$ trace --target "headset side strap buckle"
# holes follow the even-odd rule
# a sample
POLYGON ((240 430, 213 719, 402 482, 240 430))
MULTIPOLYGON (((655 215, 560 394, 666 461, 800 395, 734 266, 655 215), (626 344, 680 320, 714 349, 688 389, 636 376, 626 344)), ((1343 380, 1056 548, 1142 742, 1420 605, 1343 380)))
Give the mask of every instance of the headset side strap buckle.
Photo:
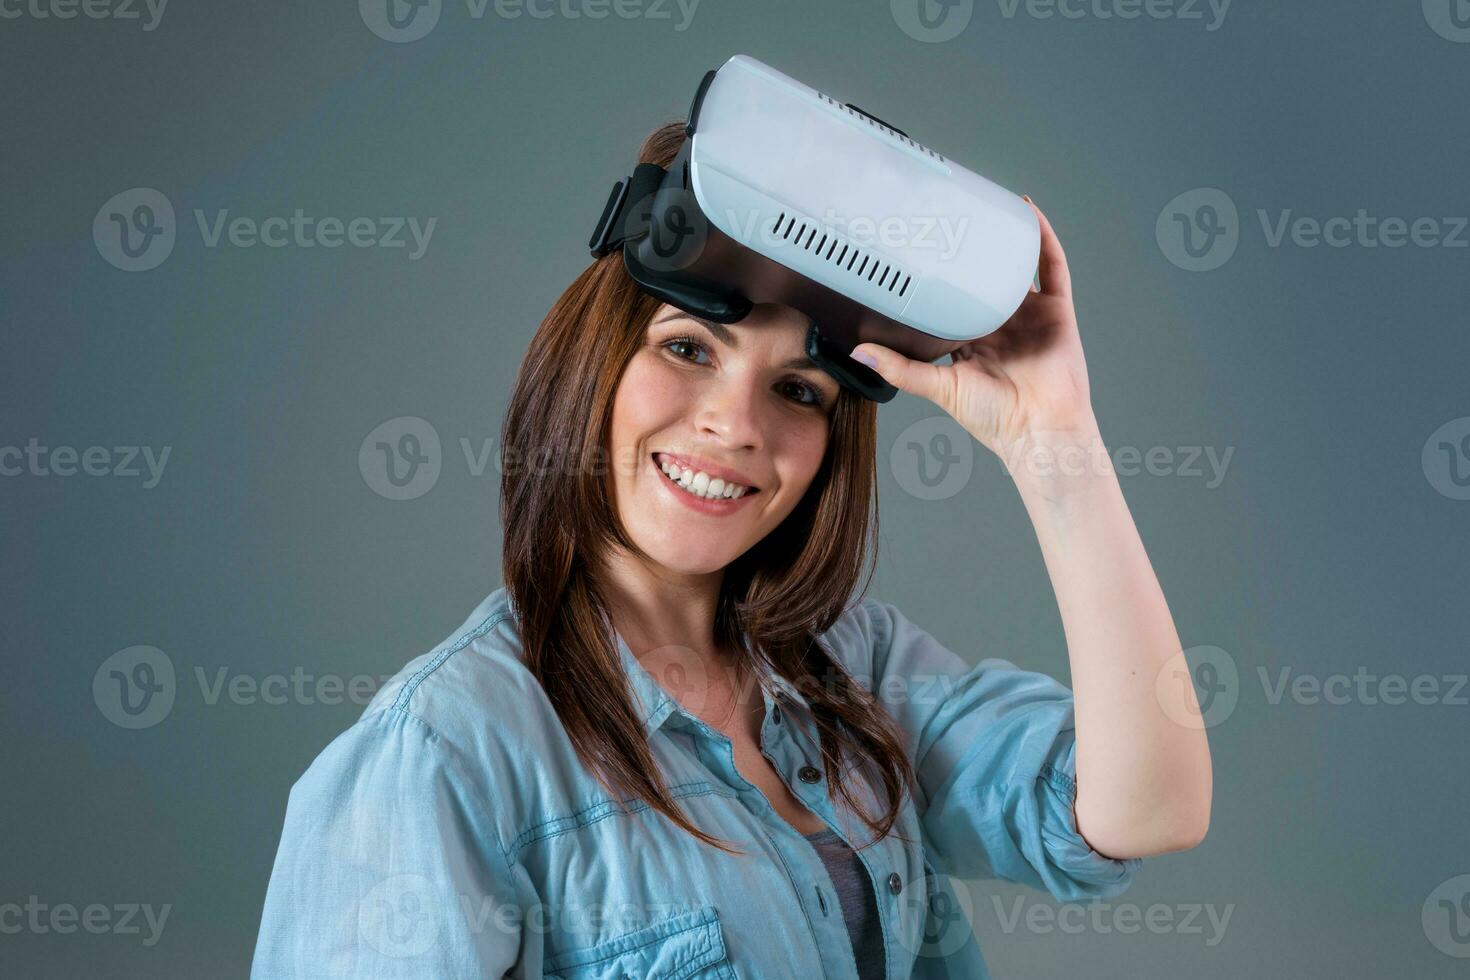
POLYGON ((589 243, 589 247, 594 257, 602 257, 622 242, 620 235, 617 241, 613 241, 614 231, 621 226, 621 213, 626 203, 631 178, 624 178, 616 182, 611 191, 599 221, 589 243))

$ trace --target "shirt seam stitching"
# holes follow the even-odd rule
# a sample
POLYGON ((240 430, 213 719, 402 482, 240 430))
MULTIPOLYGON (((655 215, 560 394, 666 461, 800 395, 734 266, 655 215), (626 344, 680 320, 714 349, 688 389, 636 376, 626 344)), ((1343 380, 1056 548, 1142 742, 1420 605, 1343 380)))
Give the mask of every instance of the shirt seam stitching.
POLYGON ((559 970, 567 968, 580 969, 631 954, 655 944, 662 943, 685 934, 698 931, 700 946, 690 951, 689 960, 704 956, 714 948, 711 936, 711 926, 718 928, 718 921, 701 915, 701 920, 670 932, 661 932, 656 928, 649 930, 650 934, 648 938, 630 947, 616 949, 597 959, 569 964, 574 954, 585 951, 575 950, 551 959, 548 964, 552 969, 559 970))
MULTIPOLYGON (((519 853, 531 844, 558 837, 601 821, 622 811, 615 800, 604 800, 586 806, 579 810, 543 821, 527 828, 520 833, 506 850, 507 860, 519 860, 519 853), (584 821, 583 817, 599 809, 607 811, 584 821), (571 822, 560 830, 548 830, 556 825, 571 822)), ((713 786, 706 780, 697 780, 670 787, 670 797, 677 799, 714 794, 713 786)), ((640 799, 623 800, 629 814, 651 809, 651 804, 640 799)))
POLYGON ((500 611, 489 615, 480 625, 456 638, 450 645, 417 670, 405 683, 389 710, 407 711, 409 702, 424 679, 452 655, 483 635, 510 617, 509 611, 500 611))

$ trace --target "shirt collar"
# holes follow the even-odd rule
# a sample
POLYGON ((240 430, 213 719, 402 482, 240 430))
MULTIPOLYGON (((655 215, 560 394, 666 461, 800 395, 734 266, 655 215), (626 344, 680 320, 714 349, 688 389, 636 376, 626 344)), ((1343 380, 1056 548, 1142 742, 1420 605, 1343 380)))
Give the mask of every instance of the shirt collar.
MULTIPOLYGON (((614 631, 619 653, 635 702, 634 708, 643 722, 646 734, 650 735, 661 727, 671 714, 678 712, 689 714, 654 678, 632 653, 621 634, 614 631)), ((795 685, 778 674, 762 661, 756 661, 756 667, 767 710, 771 710, 773 698, 777 704, 794 705, 804 710, 808 709, 808 704, 795 685)), ((749 655, 749 640, 744 638, 745 649, 749 655)))

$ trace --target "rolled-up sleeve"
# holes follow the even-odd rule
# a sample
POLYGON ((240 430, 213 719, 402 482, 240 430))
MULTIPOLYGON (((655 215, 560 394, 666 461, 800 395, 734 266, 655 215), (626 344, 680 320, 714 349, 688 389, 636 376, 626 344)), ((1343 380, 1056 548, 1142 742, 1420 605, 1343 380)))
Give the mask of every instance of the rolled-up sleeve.
POLYGON ((1023 670, 1002 659, 985 659, 972 667, 889 604, 866 598, 861 604, 873 653, 874 691, 910 739, 918 782, 921 825, 930 859, 936 870, 962 878, 997 877, 1044 889, 1061 902, 1113 896, 1126 889, 1142 860, 1113 860, 1093 850, 1077 830, 1074 809, 1076 781, 1073 699, 1069 689, 1046 674, 1023 670))
POLYGON ((346 978, 501 977, 512 971, 519 955, 518 874, 507 862, 482 788, 466 778, 460 758, 435 730, 404 710, 383 710, 366 715, 324 749, 290 791, 283 829, 267 892, 252 967, 251 978, 346 978))

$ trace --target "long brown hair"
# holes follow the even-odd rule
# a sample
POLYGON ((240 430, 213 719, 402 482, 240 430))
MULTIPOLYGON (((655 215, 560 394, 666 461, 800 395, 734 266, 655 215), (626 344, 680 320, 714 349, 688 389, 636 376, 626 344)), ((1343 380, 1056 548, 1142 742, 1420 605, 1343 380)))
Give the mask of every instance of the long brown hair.
MULTIPOLYGON (((643 555, 625 533, 605 486, 613 395, 660 302, 636 287, 616 250, 593 262, 562 294, 539 326, 520 367, 502 430, 503 575, 516 615, 528 667, 540 682, 582 761, 615 796, 641 799, 691 835, 724 850, 737 850, 694 826, 676 804, 649 747, 626 680, 598 580, 603 557, 612 549, 643 555)), ((833 409, 826 455, 807 493, 781 525, 724 570, 714 635, 721 648, 739 650, 745 637, 752 655, 797 687, 808 703, 818 731, 827 780, 880 840, 891 832, 914 775, 896 725, 870 693, 855 681, 817 640, 872 578, 876 538, 876 405, 843 388, 833 409), (888 796, 884 812, 870 815, 859 803, 845 774, 861 766, 876 774, 888 796)), ((643 142, 638 160, 668 167, 685 139, 683 121, 662 125, 643 142)))

